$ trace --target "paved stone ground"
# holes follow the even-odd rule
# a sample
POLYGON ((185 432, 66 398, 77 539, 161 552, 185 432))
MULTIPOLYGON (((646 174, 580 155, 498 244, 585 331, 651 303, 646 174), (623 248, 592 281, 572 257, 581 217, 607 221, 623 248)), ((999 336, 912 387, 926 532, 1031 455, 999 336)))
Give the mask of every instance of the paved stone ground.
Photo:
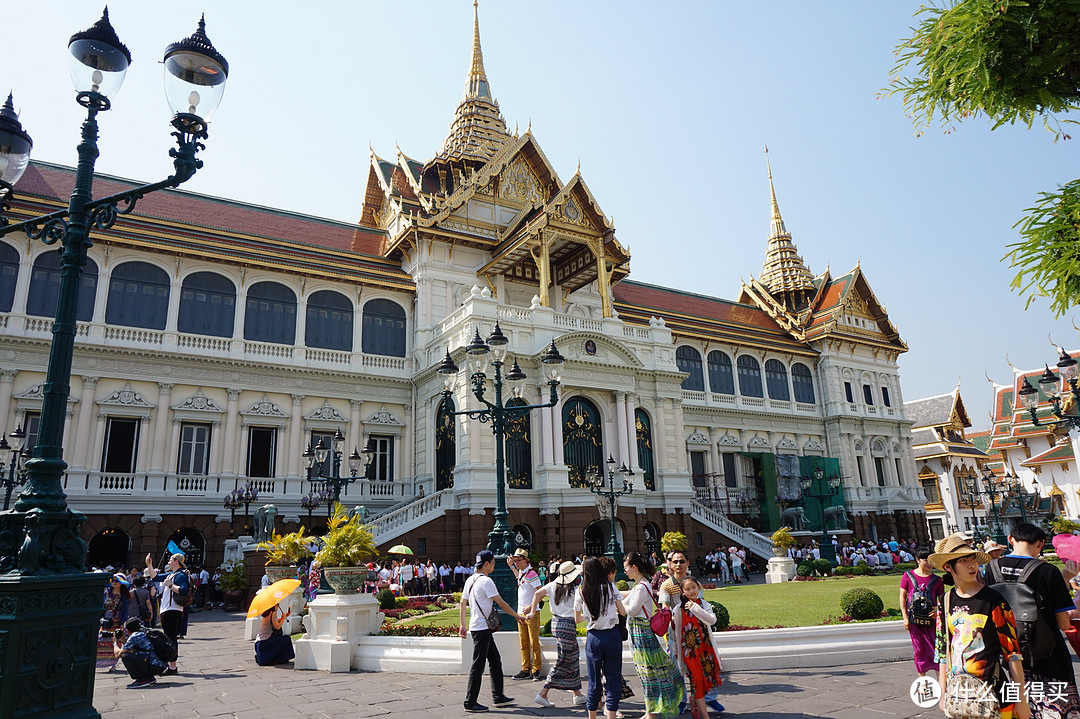
MULTIPOLYGON (((368 717, 393 715, 397 718, 467 716, 462 708, 466 680, 461 676, 437 676, 395 673, 364 673, 334 674, 281 667, 259 667, 254 663, 252 642, 242 640, 242 615, 212 611, 193 614, 186 640, 180 641, 180 676, 160 678, 155 686, 139 690, 125 688, 130 680, 122 666, 115 671, 97 670, 94 706, 106 718, 144 717, 246 719, 368 717)), ((757 719, 856 719, 900 717, 941 717, 937 709, 920 710, 907 696, 915 674, 911 662, 891 662, 816 670, 785 670, 725 674, 720 698, 728 711, 723 715, 757 719)), ((506 692, 517 700, 516 704, 488 712, 488 716, 586 717, 585 709, 571 706, 569 692, 552 691, 551 697, 559 706, 546 710, 532 702, 539 685, 535 682, 506 680, 506 692)), ((628 718, 636 719, 643 714, 640 685, 634 677, 629 683, 637 695, 620 705, 628 718)), ((490 684, 485 677, 480 699, 483 704, 490 698, 490 684)))

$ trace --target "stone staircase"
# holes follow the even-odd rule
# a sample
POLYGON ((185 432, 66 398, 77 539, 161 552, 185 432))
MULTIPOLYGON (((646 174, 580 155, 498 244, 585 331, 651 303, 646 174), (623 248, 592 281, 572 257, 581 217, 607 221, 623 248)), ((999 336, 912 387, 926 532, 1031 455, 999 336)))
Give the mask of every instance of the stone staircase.
POLYGON ((443 514, 452 504, 452 490, 445 489, 424 497, 415 499, 401 507, 384 513, 371 520, 368 525, 377 546, 387 543, 408 532, 443 514))
POLYGON ((691 514, 692 518, 711 528, 736 543, 741 545, 754 554, 767 560, 774 556, 771 539, 738 524, 722 513, 708 507, 695 500, 691 500, 691 514))

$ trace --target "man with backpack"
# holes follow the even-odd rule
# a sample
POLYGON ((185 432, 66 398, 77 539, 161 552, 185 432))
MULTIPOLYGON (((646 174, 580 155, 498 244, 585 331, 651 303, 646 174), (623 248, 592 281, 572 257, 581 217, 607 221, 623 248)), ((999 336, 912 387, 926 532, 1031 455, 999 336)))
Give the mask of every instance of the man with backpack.
POLYGON ((138 618, 133 617, 126 622, 124 628, 129 636, 122 646, 119 640, 122 633, 119 629, 114 636, 114 653, 123 663, 133 681, 129 684, 127 688, 142 688, 156 684, 156 677, 165 673, 170 657, 174 662, 176 658, 175 645, 159 630, 145 630, 138 618))
MULTIPOLYGON (((986 573, 986 583, 1005 597, 1014 615, 1023 661, 1025 681, 1042 683, 1048 690, 1040 696, 1033 691, 1029 697, 1033 709, 1057 711, 1060 716, 1071 716, 1073 711, 1080 711, 1080 703, 1070 654, 1062 632, 1070 627, 1069 611, 1075 608, 1066 581, 1077 573, 1072 571, 1066 576, 1052 565, 1038 559, 1046 542, 1046 533, 1031 523, 1018 523, 1011 528, 1009 540, 1013 553, 990 561, 986 573), (1055 685, 1053 691, 1049 691, 1051 684, 1055 685)), ((1051 716, 1033 711, 1035 716, 1051 716)))

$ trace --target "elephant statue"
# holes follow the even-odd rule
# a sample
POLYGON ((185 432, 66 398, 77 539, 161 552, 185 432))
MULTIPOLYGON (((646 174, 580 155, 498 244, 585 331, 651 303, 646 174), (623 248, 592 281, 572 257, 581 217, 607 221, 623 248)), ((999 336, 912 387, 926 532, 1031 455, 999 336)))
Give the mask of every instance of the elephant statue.
POLYGON ((784 510, 782 514, 782 523, 796 531, 802 531, 808 529, 808 523, 806 517, 805 510, 801 507, 791 507, 784 510))
POLYGON ((369 510, 363 505, 357 505, 349 513, 350 520, 353 516, 358 516, 360 524, 366 524, 369 516, 369 510))
POLYGON ((253 528, 253 539, 257 542, 264 542, 270 540, 276 528, 276 523, 277 507, 272 504, 268 504, 257 509, 254 515, 253 528))
POLYGON ((824 512, 826 528, 840 530, 848 528, 848 519, 845 507, 841 505, 826 507, 824 512))

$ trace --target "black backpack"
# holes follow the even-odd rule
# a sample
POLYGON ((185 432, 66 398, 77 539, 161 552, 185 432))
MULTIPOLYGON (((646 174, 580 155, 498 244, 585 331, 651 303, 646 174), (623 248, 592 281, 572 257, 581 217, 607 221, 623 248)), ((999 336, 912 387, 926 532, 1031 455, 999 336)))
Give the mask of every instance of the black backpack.
POLYGON ((167 662, 173 662, 177 660, 178 654, 176 646, 162 630, 158 629, 146 629, 145 633, 157 656, 161 660, 167 662))
MULTIPOLYGON (((936 615, 937 609, 935 603, 931 600, 932 590, 937 581, 941 581, 938 576, 932 574, 930 580, 923 590, 913 576, 908 577, 914 588, 909 594, 908 609, 908 617, 909 623, 915 626, 932 627, 936 626, 936 615)), ((905 575, 911 575, 911 571, 906 571, 905 575)))
POLYGON ((1040 613, 1040 609, 1044 604, 1043 597, 1026 582, 1037 568, 1043 564, 1042 560, 1035 559, 1028 562, 1018 577, 1011 581, 1006 579, 1002 573, 1000 563, 996 560, 990 563, 988 579, 991 583, 991 587, 1005 598, 1014 615, 1021 652, 1028 663, 1048 659, 1053 655, 1056 645, 1055 634, 1056 628, 1049 625, 1040 613))
POLYGON ((186 592, 173 593, 173 601, 178 607, 185 608, 191 604, 193 595, 193 581, 191 575, 185 570, 179 570, 179 572, 183 572, 188 580, 188 588, 186 592))

